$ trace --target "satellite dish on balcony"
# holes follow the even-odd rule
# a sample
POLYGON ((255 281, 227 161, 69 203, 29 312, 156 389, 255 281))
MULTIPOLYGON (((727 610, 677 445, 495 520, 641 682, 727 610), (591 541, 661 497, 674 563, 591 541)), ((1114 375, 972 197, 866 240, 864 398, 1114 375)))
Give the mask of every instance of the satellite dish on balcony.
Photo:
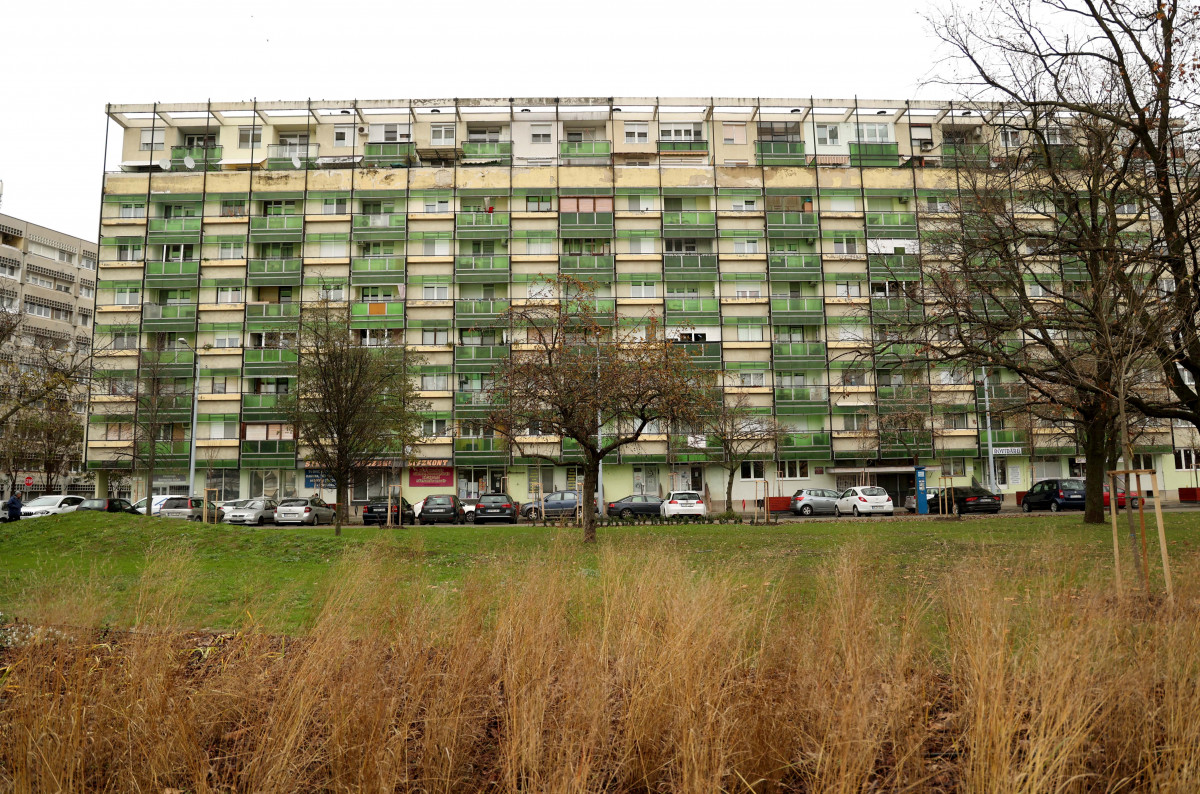
POLYGON ((170 170, 171 166, 171 160, 168 158, 163 158, 158 161, 158 166, 163 170, 170 170))
POLYGON ((185 156, 184 161, 185 166, 190 170, 195 168, 196 162, 194 158, 190 156, 185 156))
POLYGON ((301 169, 301 161, 299 157, 294 155, 291 159, 292 165, 297 169, 301 169))

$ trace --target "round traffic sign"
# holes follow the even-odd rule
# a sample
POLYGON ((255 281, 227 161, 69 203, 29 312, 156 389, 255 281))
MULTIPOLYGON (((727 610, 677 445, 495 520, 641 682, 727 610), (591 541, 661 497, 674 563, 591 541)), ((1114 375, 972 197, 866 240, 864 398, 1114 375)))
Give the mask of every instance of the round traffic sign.
POLYGON ((25 484, 27 487, 33 485, 33 479, 30 475, 25 478, 25 484))

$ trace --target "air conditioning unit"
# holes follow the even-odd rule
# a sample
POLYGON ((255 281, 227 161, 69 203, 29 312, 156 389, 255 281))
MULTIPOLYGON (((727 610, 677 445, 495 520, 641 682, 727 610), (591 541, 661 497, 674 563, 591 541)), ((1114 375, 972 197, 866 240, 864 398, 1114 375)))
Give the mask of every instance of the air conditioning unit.
POLYGON ((366 133, 367 129, 365 126, 358 126, 357 130, 359 134, 363 134, 366 133))
POLYGON ((973 136, 977 139, 981 139, 983 136, 983 130, 982 126, 975 126, 973 129, 973 136))
POLYGON ((905 195, 897 197, 900 204, 908 204, 910 200, 910 196, 905 195))
POLYGON ((931 140, 922 140, 920 143, 920 150, 924 152, 928 152, 934 150, 934 142, 931 140))

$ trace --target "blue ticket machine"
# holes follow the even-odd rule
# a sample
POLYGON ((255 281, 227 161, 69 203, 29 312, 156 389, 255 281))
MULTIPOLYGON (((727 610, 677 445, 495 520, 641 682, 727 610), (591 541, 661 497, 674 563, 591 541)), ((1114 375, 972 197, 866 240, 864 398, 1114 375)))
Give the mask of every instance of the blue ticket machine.
POLYGON ((917 513, 923 515, 928 514, 929 510, 926 489, 926 467, 922 466, 915 466, 916 504, 917 513))

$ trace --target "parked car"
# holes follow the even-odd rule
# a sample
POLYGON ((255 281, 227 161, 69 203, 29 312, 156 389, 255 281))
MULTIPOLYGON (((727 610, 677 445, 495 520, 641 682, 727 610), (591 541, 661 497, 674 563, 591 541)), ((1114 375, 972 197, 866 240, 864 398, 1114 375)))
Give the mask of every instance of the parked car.
POLYGON ((441 522, 454 523, 465 521, 466 511, 460 499, 456 495, 450 494, 448 495, 433 495, 426 498, 419 519, 422 525, 441 522))
POLYGON ((178 518, 193 521, 201 521, 206 520, 213 523, 220 523, 224 518, 224 511, 219 508, 211 501, 207 501, 201 497, 192 497, 172 496, 162 504, 158 516, 166 518, 178 518))
POLYGON ((507 494, 485 494, 480 497, 474 511, 474 523, 482 523, 488 521, 501 521, 513 524, 517 523, 518 519, 519 504, 507 494))
POLYGON ((1052 513, 1070 509, 1085 509, 1085 484, 1082 479, 1068 478, 1059 479, 1055 478, 1040 481, 1032 485, 1023 497, 1021 505, 1022 510, 1027 513, 1037 509, 1049 509, 1052 513))
POLYGON ((656 496, 640 494, 627 496, 613 502, 609 502, 607 506, 607 515, 611 517, 630 518, 636 515, 645 515, 656 516, 661 515, 661 506, 664 500, 656 496))
POLYGON ((24 504, 21 513, 22 518, 28 518, 72 512, 84 501, 83 497, 72 495, 44 495, 24 504))
POLYGON ((333 524, 335 516, 333 507, 327 504, 318 496, 284 498, 278 503, 275 513, 275 521, 276 525, 287 524, 309 524, 315 526, 321 524, 333 524))
POLYGON ((839 495, 836 490, 814 488, 797 490, 791 500, 790 509, 793 514, 798 515, 810 516, 816 514, 833 514, 835 503, 839 495))
POLYGON ((277 506, 275 500, 263 498, 264 499, 239 500, 240 506, 220 509, 224 509, 224 519, 227 523, 236 524, 261 526, 268 522, 274 523, 277 506))
MULTIPOLYGON (((1124 509, 1126 506, 1126 493, 1124 489, 1117 490, 1117 505, 1118 509, 1124 509)), ((1103 486, 1104 498, 1104 508, 1110 508, 1110 488, 1107 484, 1103 486)), ((1136 509, 1139 502, 1139 496, 1136 491, 1129 500, 1130 507, 1136 509)))
POLYGON ((239 499, 235 500, 229 500, 218 503, 218 506, 222 508, 228 512, 231 509, 243 507, 251 501, 251 499, 239 499))
MULTIPOLYGON (((949 512, 960 514, 973 513, 998 513, 1002 507, 1003 496, 991 492, 984 488, 976 486, 955 486, 953 490, 953 505, 947 504, 951 497, 951 488, 926 488, 926 494, 929 514, 940 514, 944 505, 949 512)), ((905 509, 911 513, 916 513, 916 489, 910 489, 905 501, 905 509)))
POLYGON ((664 517, 683 516, 703 516, 707 514, 706 507, 700 494, 694 491, 679 491, 668 493, 660 506, 660 515, 664 517))
MULTIPOLYGON (((389 503, 387 497, 378 497, 371 500, 363 507, 362 516, 364 525, 370 524, 383 525, 387 524, 387 518, 389 503)), ((401 525, 406 524, 411 525, 415 524, 415 515, 414 506, 401 496, 399 501, 393 499, 390 504, 392 516, 392 523, 401 525)))
POLYGON ((873 514, 894 515, 894 505, 891 498, 886 489, 876 486, 857 486, 845 490, 836 501, 834 508, 835 515, 840 516, 846 514, 857 516, 865 514, 873 514))
POLYGON ((95 498, 93 499, 86 499, 77 506, 77 511, 98 511, 112 513, 126 513, 136 515, 141 515, 128 500, 117 498, 95 498))
MULTIPOLYGON (((158 495, 149 500, 152 507, 152 511, 151 515, 158 515, 161 509, 162 504, 172 497, 168 495, 158 495)), ((143 498, 134 504, 134 508, 141 514, 146 514, 147 499, 143 498)))
MULTIPOLYGON (((521 507, 521 516, 534 521, 542 516, 543 510, 546 517, 574 516, 580 507, 581 498, 578 491, 555 491, 545 495, 541 504, 534 502, 527 503, 521 507)), ((599 507, 597 503, 594 507, 595 512, 599 514, 599 507)))

